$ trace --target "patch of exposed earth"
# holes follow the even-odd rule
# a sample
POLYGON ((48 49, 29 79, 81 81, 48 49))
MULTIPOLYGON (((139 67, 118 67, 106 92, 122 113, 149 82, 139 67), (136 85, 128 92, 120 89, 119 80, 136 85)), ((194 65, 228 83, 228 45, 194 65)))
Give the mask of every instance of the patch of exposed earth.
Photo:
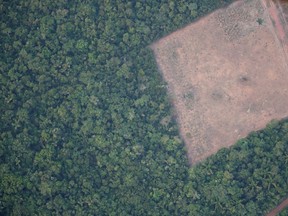
POLYGON ((271 6, 264 0, 253 0, 249 1, 241 0, 235 2, 227 7, 220 9, 190 25, 163 38, 151 45, 156 57, 159 68, 168 85, 171 98, 176 112, 180 133, 186 145, 189 159, 192 164, 196 163, 216 152, 221 148, 231 146, 239 139, 247 136, 250 132, 263 128, 273 119, 281 119, 288 116, 288 68, 285 50, 286 42, 283 38, 287 35, 282 21, 277 24, 277 19, 280 15, 280 8, 275 4, 271 6), (279 28, 283 28, 283 33, 279 32, 279 28))

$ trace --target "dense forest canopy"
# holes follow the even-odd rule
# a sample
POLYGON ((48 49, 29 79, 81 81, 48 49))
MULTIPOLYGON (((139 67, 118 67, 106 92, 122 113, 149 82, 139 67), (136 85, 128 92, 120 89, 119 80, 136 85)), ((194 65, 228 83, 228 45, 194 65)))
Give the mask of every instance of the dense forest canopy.
POLYGON ((13 0, 0 2, 0 42, 2 49, 0 61, 0 122, 1 139, 0 152, 0 211, 2 215, 203 215, 240 214, 247 212, 251 215, 266 212, 287 194, 287 161, 288 125, 284 122, 274 125, 241 141, 230 149, 225 149, 198 166, 189 169, 184 146, 180 138, 167 96, 165 85, 157 71, 157 67, 151 51, 147 46, 164 35, 229 2, 221 0, 159 1, 149 0, 145 1, 89 0, 85 1, 51 0, 13 0))
POLYGON ((286 207, 280 214, 279 212, 279 216, 287 216, 288 214, 288 208, 286 207))
POLYGON ((284 120, 280 122, 272 121, 263 131, 253 132, 246 138, 238 141, 235 145, 228 149, 225 148, 220 151, 189 171, 190 175, 191 187, 194 188, 194 193, 199 194, 196 198, 200 204, 201 208, 207 209, 207 215, 263 215, 280 203, 285 198, 287 198, 288 186, 288 169, 287 165, 288 161, 288 121, 284 120))

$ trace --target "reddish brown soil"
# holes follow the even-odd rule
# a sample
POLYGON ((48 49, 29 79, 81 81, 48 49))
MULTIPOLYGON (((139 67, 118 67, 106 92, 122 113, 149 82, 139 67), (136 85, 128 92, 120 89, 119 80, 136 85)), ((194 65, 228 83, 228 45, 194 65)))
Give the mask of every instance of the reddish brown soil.
POLYGON ((288 199, 285 200, 279 205, 274 209, 265 216, 275 216, 279 213, 284 209, 287 207, 288 207, 288 199))
POLYGON ((285 49, 285 43, 286 31, 279 17, 279 8, 274 3, 269 5, 263 0, 253 0, 249 1, 239 0, 226 8, 220 9, 182 29, 173 33, 151 45, 156 57, 159 68, 167 84, 175 109, 181 135, 186 144, 189 158, 192 164, 200 161, 214 153, 223 147, 228 147, 232 145, 240 138, 247 136, 250 132, 263 128, 273 119, 280 119, 288 116, 288 70, 285 49))
POLYGON ((287 62, 288 58, 288 22, 287 24, 288 16, 288 1, 284 1, 274 0, 275 1, 267 0, 262 0, 262 4, 265 9, 269 12, 269 16, 272 23, 274 27, 277 38, 282 48, 287 62))

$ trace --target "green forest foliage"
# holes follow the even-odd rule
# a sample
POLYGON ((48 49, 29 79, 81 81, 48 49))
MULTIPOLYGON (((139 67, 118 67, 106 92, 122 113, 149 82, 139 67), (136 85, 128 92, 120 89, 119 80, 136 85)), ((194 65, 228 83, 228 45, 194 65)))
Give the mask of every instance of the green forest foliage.
POLYGON ((288 121, 284 120, 280 122, 272 121, 264 130, 252 133, 246 138, 238 141, 235 145, 228 149, 224 148, 212 156, 202 163, 190 169, 190 177, 191 185, 189 189, 193 188, 191 193, 194 198, 195 202, 201 206, 201 210, 206 209, 205 215, 263 215, 267 213, 286 198, 288 193, 288 121))
POLYGON ((287 207, 279 213, 278 216, 287 216, 288 214, 288 207, 287 207))
POLYGON ((0 42, 1 46, 0 71, 0 129, 1 133, 0 158, 0 215, 214 215, 232 212, 264 212, 272 207, 287 194, 287 165, 287 124, 283 122, 276 126, 270 127, 263 132, 253 134, 246 140, 242 140, 233 148, 223 150, 202 164, 189 169, 184 146, 179 136, 166 93, 166 85, 161 78, 151 51, 147 46, 164 35, 229 2, 221 0, 160 1, 150 0, 145 1, 87 0, 83 1, 51 0, 0 1, 0 42), (162 119, 171 120, 164 124, 162 119))

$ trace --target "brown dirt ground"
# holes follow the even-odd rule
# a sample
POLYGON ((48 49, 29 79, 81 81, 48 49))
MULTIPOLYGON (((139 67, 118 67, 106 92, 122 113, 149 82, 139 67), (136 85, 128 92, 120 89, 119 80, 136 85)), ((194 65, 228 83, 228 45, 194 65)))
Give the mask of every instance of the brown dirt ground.
POLYGON ((192 165, 217 152, 220 148, 232 146, 237 140, 246 136, 251 132, 263 128, 273 119, 281 119, 288 116, 288 70, 285 46, 286 30, 283 26, 283 21, 279 21, 281 13, 276 3, 270 4, 264 0, 239 0, 225 8, 220 9, 182 29, 163 38, 151 45, 156 57, 159 68, 168 85, 168 90, 174 105, 181 135, 186 144, 189 158, 192 165), (259 20, 263 20, 262 25, 258 24, 259 20), (280 33, 283 29, 285 37, 280 33))
POLYGON ((288 207, 288 199, 286 199, 274 209, 265 216, 275 216, 287 207, 288 207))

